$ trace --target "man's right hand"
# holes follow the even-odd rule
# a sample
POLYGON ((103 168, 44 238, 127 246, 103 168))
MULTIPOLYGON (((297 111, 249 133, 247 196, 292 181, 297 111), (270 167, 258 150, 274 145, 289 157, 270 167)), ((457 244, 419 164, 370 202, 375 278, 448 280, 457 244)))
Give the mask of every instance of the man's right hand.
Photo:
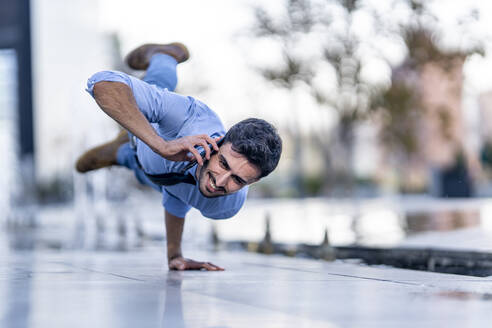
POLYGON ((195 146, 202 146, 205 150, 205 159, 210 160, 211 151, 209 144, 217 151, 219 150, 216 142, 221 138, 214 139, 207 135, 203 134, 203 135, 188 136, 165 142, 163 146, 157 152, 163 157, 172 161, 187 161, 196 160, 201 167, 203 164, 203 159, 195 146))
POLYGON ((203 269, 209 271, 224 271, 224 269, 209 262, 200 262, 189 259, 184 258, 180 256, 170 260, 168 265, 170 270, 177 270, 181 271, 188 270, 201 270, 203 269))

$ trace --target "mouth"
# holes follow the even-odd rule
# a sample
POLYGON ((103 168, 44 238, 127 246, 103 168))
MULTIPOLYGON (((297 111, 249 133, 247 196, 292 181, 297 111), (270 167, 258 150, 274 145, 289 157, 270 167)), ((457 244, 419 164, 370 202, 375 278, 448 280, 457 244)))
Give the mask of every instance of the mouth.
POLYGON ((209 177, 208 184, 207 182, 206 188, 209 193, 216 193, 220 192, 223 193, 224 191, 222 187, 217 187, 215 183, 215 179, 210 172, 208 173, 209 177))

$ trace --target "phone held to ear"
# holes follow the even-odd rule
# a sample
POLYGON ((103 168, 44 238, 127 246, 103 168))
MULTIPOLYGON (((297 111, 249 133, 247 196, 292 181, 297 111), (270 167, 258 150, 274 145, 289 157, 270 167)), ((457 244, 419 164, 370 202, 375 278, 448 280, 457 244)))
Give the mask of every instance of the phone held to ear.
MULTIPOLYGON (((194 160, 190 161, 190 164, 187 165, 185 169, 188 169, 197 163, 196 159, 192 159, 194 160)), ((211 155, 213 155, 218 152, 213 148, 214 147, 210 144, 207 146, 209 146, 211 151, 211 155)), ((222 147, 221 146, 223 143, 224 139, 223 135, 222 138, 217 142, 216 143, 218 147, 222 147)), ((203 150, 200 152, 200 156, 205 160, 205 154, 206 154, 205 150, 203 150)))

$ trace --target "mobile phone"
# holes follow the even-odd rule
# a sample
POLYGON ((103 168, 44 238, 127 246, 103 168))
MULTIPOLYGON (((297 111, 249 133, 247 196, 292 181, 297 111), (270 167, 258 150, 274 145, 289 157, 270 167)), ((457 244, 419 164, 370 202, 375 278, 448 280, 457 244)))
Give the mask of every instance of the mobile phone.
MULTIPOLYGON (((184 170, 186 170, 190 168, 196 164, 197 163, 196 159, 192 159, 194 160, 190 161, 190 164, 187 165, 184 170)), ((211 155, 213 155, 217 153, 217 152, 210 143, 207 145, 209 146, 211 151, 211 155)), ((223 144, 224 138, 224 136, 222 136, 222 138, 217 142, 216 143, 219 148, 223 144)), ((201 156, 203 160, 207 160, 205 158, 206 153, 204 149, 200 152, 200 156, 201 156)))
MULTIPOLYGON (((212 144, 208 144, 209 147, 211 151, 210 155, 213 155, 218 152, 213 148, 212 144)), ((205 156, 206 154, 205 150, 203 150, 200 152, 200 156, 205 160, 205 156)), ((222 136, 222 139, 221 139, 217 142, 216 143, 219 148, 222 144, 224 139, 222 136)))

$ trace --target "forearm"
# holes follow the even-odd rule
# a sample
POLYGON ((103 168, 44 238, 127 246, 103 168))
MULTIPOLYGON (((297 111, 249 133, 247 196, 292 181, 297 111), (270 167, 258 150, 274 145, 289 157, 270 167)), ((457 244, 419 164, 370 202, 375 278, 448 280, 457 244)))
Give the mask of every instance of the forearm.
POLYGON ((130 87, 123 83, 115 82, 102 81, 94 84, 94 98, 101 109, 108 115, 116 121, 122 126, 136 136, 157 153, 165 144, 165 140, 160 137, 155 131, 146 118, 139 110, 130 87))
POLYGON ((200 262, 189 259, 183 258, 181 250, 181 242, 184 224, 184 218, 177 217, 166 211, 165 212, 165 222, 167 237, 167 247, 168 265, 170 270, 200 270, 204 269, 210 271, 222 271, 225 269, 208 262, 200 262))
POLYGON ((184 218, 180 218, 171 214, 165 210, 166 241, 167 239, 167 252, 168 260, 178 257, 182 256, 181 246, 181 242, 184 224, 184 218))

